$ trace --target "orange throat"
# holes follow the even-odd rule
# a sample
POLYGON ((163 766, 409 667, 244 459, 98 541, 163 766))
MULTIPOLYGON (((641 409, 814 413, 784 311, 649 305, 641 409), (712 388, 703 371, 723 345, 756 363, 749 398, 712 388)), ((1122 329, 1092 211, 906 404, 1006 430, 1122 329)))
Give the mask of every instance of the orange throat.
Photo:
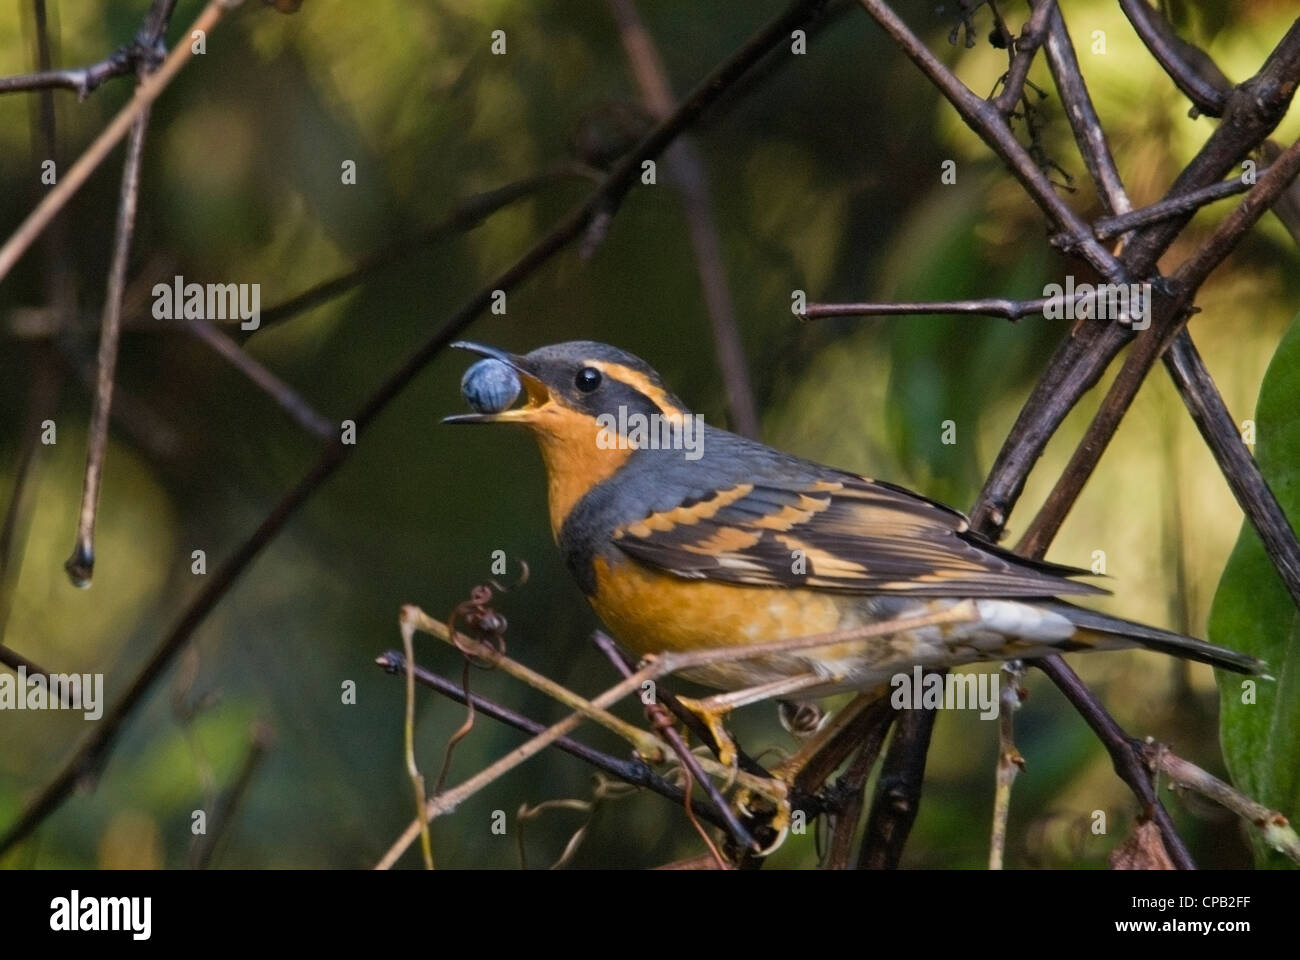
POLYGON ((550 522, 553 535, 557 540, 564 521, 577 503, 593 488, 616 473, 627 461, 633 451, 629 449, 602 449, 596 442, 598 428, 591 419, 548 403, 538 411, 538 415, 529 426, 538 443, 547 473, 550 522))

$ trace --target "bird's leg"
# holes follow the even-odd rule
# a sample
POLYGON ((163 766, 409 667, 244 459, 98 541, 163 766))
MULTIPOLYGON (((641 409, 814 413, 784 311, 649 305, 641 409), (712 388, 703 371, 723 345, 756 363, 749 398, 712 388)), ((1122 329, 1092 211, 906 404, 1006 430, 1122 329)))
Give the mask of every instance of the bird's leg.
POLYGON ((740 707, 786 695, 829 683, 826 675, 810 672, 780 679, 766 683, 700 699, 678 697, 679 701, 698 716, 705 723, 717 744, 719 762, 728 767, 734 766, 737 758, 736 746, 723 726, 723 719, 732 711, 740 707))

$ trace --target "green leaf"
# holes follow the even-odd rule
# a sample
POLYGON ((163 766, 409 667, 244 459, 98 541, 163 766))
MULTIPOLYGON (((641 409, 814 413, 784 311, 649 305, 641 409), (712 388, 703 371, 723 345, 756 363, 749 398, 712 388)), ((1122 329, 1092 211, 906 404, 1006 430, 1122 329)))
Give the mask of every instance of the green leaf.
MULTIPOLYGON (((1218 672, 1221 703, 1221 738, 1228 769, 1238 789, 1294 821, 1300 809, 1300 614, 1249 522, 1245 520, 1219 586, 1210 614, 1209 633, 1213 641, 1263 658, 1273 679, 1256 678, 1253 704, 1239 675, 1218 672)), ((1300 321, 1298 317, 1280 344, 1263 380, 1256 412, 1256 458, 1262 473, 1293 525, 1300 521, 1300 417, 1296 416, 1300 387, 1300 321)), ((1251 831, 1257 866, 1271 868, 1296 867, 1291 861, 1268 847, 1257 832, 1251 831)))

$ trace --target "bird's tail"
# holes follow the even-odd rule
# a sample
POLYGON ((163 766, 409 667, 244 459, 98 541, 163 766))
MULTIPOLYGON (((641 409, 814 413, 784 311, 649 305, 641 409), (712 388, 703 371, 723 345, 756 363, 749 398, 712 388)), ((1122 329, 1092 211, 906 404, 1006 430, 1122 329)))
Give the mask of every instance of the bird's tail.
POLYGON ((1081 629, 1072 640, 1077 642, 1079 648, 1103 646, 1137 646, 1182 658, 1209 664, 1222 669, 1245 674, 1263 674, 1268 666, 1264 662, 1239 652, 1188 636, 1111 616, 1061 601, 1053 601, 1049 606, 1081 629))

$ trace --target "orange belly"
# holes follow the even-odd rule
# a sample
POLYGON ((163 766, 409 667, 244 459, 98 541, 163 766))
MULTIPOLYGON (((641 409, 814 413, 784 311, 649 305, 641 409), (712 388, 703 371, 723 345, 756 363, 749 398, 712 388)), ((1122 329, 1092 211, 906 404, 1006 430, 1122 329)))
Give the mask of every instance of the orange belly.
MULTIPOLYGON (((594 559, 596 587, 591 604, 617 639, 631 652, 639 656, 670 651, 687 651, 748 645, 842 630, 871 621, 868 611, 853 599, 811 590, 765 588, 682 578, 652 570, 630 559, 617 564, 616 571, 603 556, 594 559)), ((759 659, 718 664, 683 672, 688 679, 722 689, 737 689, 816 670, 834 674, 836 662, 861 656, 863 642, 800 651, 798 655, 767 656, 759 659)))

